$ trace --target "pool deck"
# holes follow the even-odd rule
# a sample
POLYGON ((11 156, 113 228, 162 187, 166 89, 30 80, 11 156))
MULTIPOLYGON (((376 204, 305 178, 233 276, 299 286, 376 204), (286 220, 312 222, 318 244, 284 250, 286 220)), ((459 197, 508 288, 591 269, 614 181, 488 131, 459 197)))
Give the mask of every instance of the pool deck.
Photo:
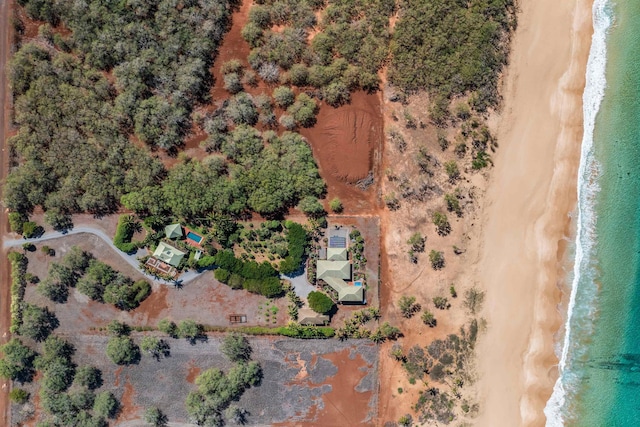
POLYGON ((188 244, 197 248, 202 248, 201 243, 204 239, 205 238, 195 231, 185 226, 184 229, 185 235, 185 239, 188 244), (195 234, 201 238, 200 242, 198 242, 190 238, 189 237, 189 233, 195 234))

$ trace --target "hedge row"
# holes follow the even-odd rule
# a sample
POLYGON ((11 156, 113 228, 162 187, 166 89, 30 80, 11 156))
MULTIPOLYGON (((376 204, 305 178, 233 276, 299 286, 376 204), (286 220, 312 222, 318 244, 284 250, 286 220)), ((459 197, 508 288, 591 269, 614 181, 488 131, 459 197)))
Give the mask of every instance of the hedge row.
POLYGON ((214 274, 216 279, 221 282, 228 285, 234 289, 245 289, 250 292, 255 293, 271 298, 282 295, 283 291, 282 284, 278 276, 278 272, 266 261, 260 264, 254 261, 245 262, 235 257, 232 251, 226 250, 217 252, 213 258, 216 266, 218 266, 214 274))
POLYGON ((277 327, 272 328, 259 326, 231 327, 220 327, 216 326, 204 327, 207 332, 237 332, 249 335, 255 335, 259 336, 268 335, 279 335, 292 338, 307 339, 327 339, 335 336, 335 328, 324 326, 303 326, 295 324, 290 324, 289 326, 277 327))
POLYGON ((27 282, 26 279, 26 273, 28 262, 28 260, 26 256, 17 252, 11 252, 7 255, 10 261, 12 282, 11 289, 11 320, 10 333, 17 333, 22 323, 22 303, 24 296, 27 282))
POLYGON ((308 242, 308 236, 306 231, 303 226, 297 223, 289 221, 285 221, 285 226, 287 229, 288 254, 280 264, 280 271, 284 274, 289 274, 298 270, 302 264, 305 250, 308 242))
POLYGON ((113 242, 116 247, 120 250, 126 253, 134 252, 138 248, 137 244, 131 242, 133 235, 135 231, 134 224, 132 217, 128 215, 124 215, 119 218, 116 233, 113 242))

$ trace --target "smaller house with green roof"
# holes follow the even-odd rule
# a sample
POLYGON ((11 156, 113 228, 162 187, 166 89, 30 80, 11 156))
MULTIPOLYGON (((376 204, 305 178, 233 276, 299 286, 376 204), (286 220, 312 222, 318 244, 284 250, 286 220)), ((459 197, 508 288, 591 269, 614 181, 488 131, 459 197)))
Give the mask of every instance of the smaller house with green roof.
POLYGON ((160 242, 157 247, 152 256, 174 267, 178 267, 181 261, 185 255, 185 253, 174 247, 164 242, 160 242))
POLYGON ((328 248, 326 251, 327 260, 330 261, 347 261, 348 259, 348 252, 346 248, 328 248))
POLYGON ((165 228, 165 234, 167 238, 172 239, 179 239, 183 237, 184 236, 183 231, 181 224, 177 223, 175 224, 167 225, 165 228))

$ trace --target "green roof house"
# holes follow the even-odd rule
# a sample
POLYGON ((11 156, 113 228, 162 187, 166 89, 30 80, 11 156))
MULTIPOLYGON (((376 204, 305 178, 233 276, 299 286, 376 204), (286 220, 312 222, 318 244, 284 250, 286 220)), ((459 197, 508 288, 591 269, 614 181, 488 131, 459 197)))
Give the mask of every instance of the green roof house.
POLYGON ((157 247, 153 254, 154 257, 174 267, 178 267, 185 253, 169 245, 164 242, 160 242, 157 247))
POLYGON ((356 286, 347 284, 344 280, 338 278, 332 277, 327 277, 322 279, 332 288, 338 293, 338 301, 341 303, 358 303, 362 304, 364 301, 364 290, 362 286, 356 286))
POLYGON ((334 261, 347 261, 348 259, 348 253, 346 248, 328 248, 327 251, 327 260, 334 261))
POLYGON ((362 286, 349 285, 345 280, 351 281, 351 264, 346 259, 346 249, 334 248, 328 248, 327 255, 328 259, 333 254, 334 257, 344 257, 346 260, 317 260, 317 278, 323 280, 338 293, 338 302, 343 303, 364 303, 364 290, 362 286), (328 252, 334 250, 336 252, 328 252))
POLYGON ((318 260, 317 265, 317 278, 323 280, 327 277, 334 277, 347 280, 351 280, 351 264, 347 261, 338 261, 318 260))
POLYGON ((181 224, 177 223, 178 224, 172 224, 165 227, 165 234, 167 238, 171 239, 182 238, 183 236, 183 230, 181 224))

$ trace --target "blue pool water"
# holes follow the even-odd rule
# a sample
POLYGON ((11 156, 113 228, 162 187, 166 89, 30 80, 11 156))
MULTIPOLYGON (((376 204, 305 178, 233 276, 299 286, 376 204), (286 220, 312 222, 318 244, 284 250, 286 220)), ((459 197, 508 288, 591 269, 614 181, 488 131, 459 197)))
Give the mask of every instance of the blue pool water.
POLYGON ((203 237, 196 234, 190 231, 187 234, 187 238, 194 241, 199 244, 202 241, 203 237))
POLYGON ((362 282, 360 281, 356 281, 355 283, 354 281, 354 286, 362 286, 362 282))

